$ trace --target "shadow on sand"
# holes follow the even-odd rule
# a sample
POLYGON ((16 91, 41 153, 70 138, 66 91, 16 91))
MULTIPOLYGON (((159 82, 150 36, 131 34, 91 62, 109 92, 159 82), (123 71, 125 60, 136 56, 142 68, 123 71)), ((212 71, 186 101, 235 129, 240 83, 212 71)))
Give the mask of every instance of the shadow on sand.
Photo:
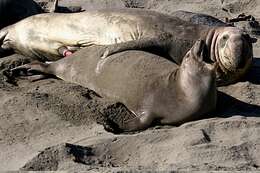
MULTIPOLYGON (((204 118, 221 117, 226 118, 238 115, 240 116, 251 117, 260 117, 260 106, 253 104, 247 103, 239 100, 229 95, 224 93, 225 92, 218 91, 218 98, 216 111, 212 112, 210 116, 204 118)), ((256 85, 260 85, 260 57, 258 58, 254 58, 253 60, 253 64, 248 73, 245 77, 243 81, 247 81, 251 83, 256 85)))
POLYGON ((247 81, 248 81, 254 84, 258 84, 259 86, 260 82, 260 57, 256 58, 253 59, 253 64, 249 71, 247 75, 246 75, 244 80, 247 81))
POLYGON ((218 97, 217 108, 215 112, 213 112, 212 116, 217 117, 221 117, 225 118, 237 115, 241 116, 250 117, 260 117, 260 106, 252 104, 246 103, 235 98, 220 91, 218 91, 218 97))

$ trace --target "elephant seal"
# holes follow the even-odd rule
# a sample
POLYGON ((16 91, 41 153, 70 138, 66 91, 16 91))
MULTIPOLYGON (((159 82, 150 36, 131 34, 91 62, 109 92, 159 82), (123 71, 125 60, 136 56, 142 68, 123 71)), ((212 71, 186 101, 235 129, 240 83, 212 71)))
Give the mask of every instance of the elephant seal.
POLYGON ((13 24, 22 19, 26 18, 26 17, 41 13, 43 12, 41 8, 37 3, 32 0, 24 0, 21 2, 22 1, 12 0, 0 0, 0 29, 1 29, 6 26, 13 24))
POLYGON ((205 14, 191 12, 187 11, 179 10, 172 13, 171 14, 171 15, 179 18, 185 21, 195 24, 203 25, 214 26, 231 26, 231 25, 220 20, 212 16, 205 14))
POLYGON ((248 35, 233 27, 213 27, 202 25, 195 25, 172 16, 148 10, 132 9, 103 9, 101 10, 96 10, 79 13, 65 14, 40 14, 28 18, 0 31, 0 43, 5 50, 12 49, 21 54, 43 61, 55 61, 65 56, 62 50, 73 52, 83 47, 94 45, 107 45, 137 40, 137 45, 134 49, 146 49, 145 46, 154 53, 158 53, 160 56, 167 57, 180 64, 186 52, 190 49, 197 39, 205 40, 209 56, 204 60, 207 62, 219 62, 220 67, 217 74, 218 84, 228 84, 238 80, 248 69, 252 60, 252 41, 248 35), (145 42, 150 39, 155 40, 156 44, 140 44, 139 39, 145 42), (167 41, 159 39, 166 36, 167 41))
POLYGON ((204 41, 199 40, 185 56, 180 66, 156 55, 147 52, 132 50, 121 52, 102 59, 101 60, 100 55, 105 50, 105 46, 92 46, 78 51, 69 58, 64 58, 50 64, 40 63, 42 62, 28 64, 15 68, 13 71, 24 69, 30 72, 41 72, 54 75, 66 81, 76 83, 93 90, 103 97, 105 97, 114 101, 123 103, 136 117, 122 124, 121 128, 126 131, 139 130, 149 127, 155 119, 162 124, 177 124, 196 119, 201 115, 206 113, 214 109, 216 105, 216 87, 214 66, 203 62, 203 56, 206 56, 204 41))
POLYGON ((246 15, 243 13, 234 18, 225 18, 225 22, 222 21, 212 16, 205 14, 197 13, 186 11, 179 10, 172 13, 171 14, 172 16, 177 17, 185 21, 189 22, 193 24, 205 25, 212 26, 234 26, 247 33, 254 36, 260 35, 260 29, 259 22, 251 15, 246 15))

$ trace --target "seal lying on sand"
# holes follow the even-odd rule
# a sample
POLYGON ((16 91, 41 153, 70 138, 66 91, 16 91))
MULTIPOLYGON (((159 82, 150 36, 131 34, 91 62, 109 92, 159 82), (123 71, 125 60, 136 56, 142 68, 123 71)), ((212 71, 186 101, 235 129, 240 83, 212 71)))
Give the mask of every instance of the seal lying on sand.
POLYGON ((196 13, 191 12, 187 11, 179 10, 180 11, 176 11, 172 13, 171 14, 171 15, 179 18, 185 21, 195 24, 203 25, 214 26, 231 26, 231 25, 220 20, 212 16, 206 14, 196 13))
POLYGON ((205 41, 207 46, 208 54, 206 62, 219 62, 218 77, 219 83, 227 84, 237 80, 242 75, 246 72, 250 65, 252 60, 252 45, 250 37, 244 34, 238 29, 231 27, 212 27, 201 25, 194 25, 171 16, 151 11, 135 9, 119 9, 115 10, 109 9, 104 9, 79 13, 67 14, 42 14, 33 16, 4 29, 0 31, 0 39, 3 43, 1 48, 8 49, 13 49, 17 52, 34 58, 43 61, 51 61, 59 59, 63 56, 60 50, 64 49, 72 52, 86 46, 95 45, 106 45, 125 42, 135 40, 141 40, 146 41, 153 38, 157 44, 139 44, 133 49, 142 49, 146 46, 151 51, 164 57, 168 57, 177 63, 180 64, 186 52, 190 49, 197 39, 201 39, 205 41), (161 36, 168 40, 161 39, 161 36))
POLYGON ((206 56, 204 41, 197 41, 190 51, 184 57, 180 67, 168 60, 147 52, 133 50, 121 52, 102 59, 100 58, 100 54, 105 51, 105 46, 92 46, 78 51, 69 58, 65 58, 49 64, 41 63, 33 63, 24 65, 13 70, 13 71, 25 69, 30 72, 42 72, 46 74, 52 74, 66 81, 73 82, 89 88, 97 92, 102 96, 124 104, 135 114, 135 118, 124 123, 122 128, 127 131, 144 129, 151 125, 154 120, 158 120, 162 124, 177 124, 196 119, 201 115, 206 113, 214 109, 216 105, 216 90, 214 66, 203 62, 203 56, 206 56))
POLYGON ((247 33, 254 36, 260 35, 260 29, 259 22, 251 15, 246 15, 243 13, 234 18, 225 18, 225 22, 222 21, 212 16, 205 14, 197 13, 186 11, 179 10, 181 11, 176 11, 170 14, 172 15, 172 16, 180 18, 180 19, 191 23, 194 24, 206 25, 211 26, 234 26, 247 33))
POLYGON ((23 0, 22 2, 17 0, 0 0, 0 29, 6 26, 13 24, 18 21, 32 15, 38 14, 43 12, 41 8, 37 3, 32 0, 23 0))

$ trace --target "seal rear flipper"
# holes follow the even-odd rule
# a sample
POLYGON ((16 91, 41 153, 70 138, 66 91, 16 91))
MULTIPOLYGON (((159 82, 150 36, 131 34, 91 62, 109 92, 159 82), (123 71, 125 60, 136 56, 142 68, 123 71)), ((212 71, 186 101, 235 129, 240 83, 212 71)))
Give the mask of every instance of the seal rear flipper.
MULTIPOLYGON (((36 77, 35 78, 31 78, 32 80, 33 81, 43 79, 43 75, 47 76, 47 75, 51 74, 48 70, 49 64, 44 63, 40 62, 36 61, 38 62, 34 62, 27 64, 22 65, 12 69, 11 70, 12 75, 16 77, 22 76, 36 76, 36 77), (37 76, 36 75, 40 75, 42 76, 37 76)), ((29 80, 31 79, 29 78, 28 78, 29 80)))
POLYGON ((35 75, 29 76, 19 77, 19 78, 28 80, 32 82, 38 81, 41 80, 46 79, 50 77, 49 75, 41 74, 37 75, 35 75))
POLYGON ((2 48, 3 42, 4 44, 4 39, 5 39, 8 33, 8 32, 5 28, 1 30, 0 31, 0 44, 2 48))
POLYGON ((1 30, 0 31, 0 58, 3 57, 10 55, 14 53, 14 51, 10 49, 10 48, 5 45, 4 46, 4 41, 8 33, 7 29, 5 28, 1 30))

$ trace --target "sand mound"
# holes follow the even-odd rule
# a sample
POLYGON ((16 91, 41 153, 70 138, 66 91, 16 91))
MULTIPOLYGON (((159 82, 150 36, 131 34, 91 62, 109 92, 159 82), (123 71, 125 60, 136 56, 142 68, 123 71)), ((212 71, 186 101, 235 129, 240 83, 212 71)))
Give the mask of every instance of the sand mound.
POLYGON ((260 127, 260 122, 259 118, 248 118, 237 116, 231 118, 223 119, 217 118, 188 123, 177 128, 171 128, 153 129, 134 135, 122 135, 113 137, 98 143, 90 145, 88 140, 80 142, 81 146, 78 145, 64 144, 48 148, 41 152, 24 166, 21 170, 31 170, 54 171, 67 169, 70 170, 78 170, 79 166, 82 170, 87 170, 91 167, 96 170, 101 169, 112 170, 116 168, 123 168, 126 170, 135 169, 137 170, 141 168, 145 170, 192 170, 223 170, 227 171, 238 170, 259 170, 260 159, 258 157, 260 146, 254 145, 260 142, 258 135, 260 127))

